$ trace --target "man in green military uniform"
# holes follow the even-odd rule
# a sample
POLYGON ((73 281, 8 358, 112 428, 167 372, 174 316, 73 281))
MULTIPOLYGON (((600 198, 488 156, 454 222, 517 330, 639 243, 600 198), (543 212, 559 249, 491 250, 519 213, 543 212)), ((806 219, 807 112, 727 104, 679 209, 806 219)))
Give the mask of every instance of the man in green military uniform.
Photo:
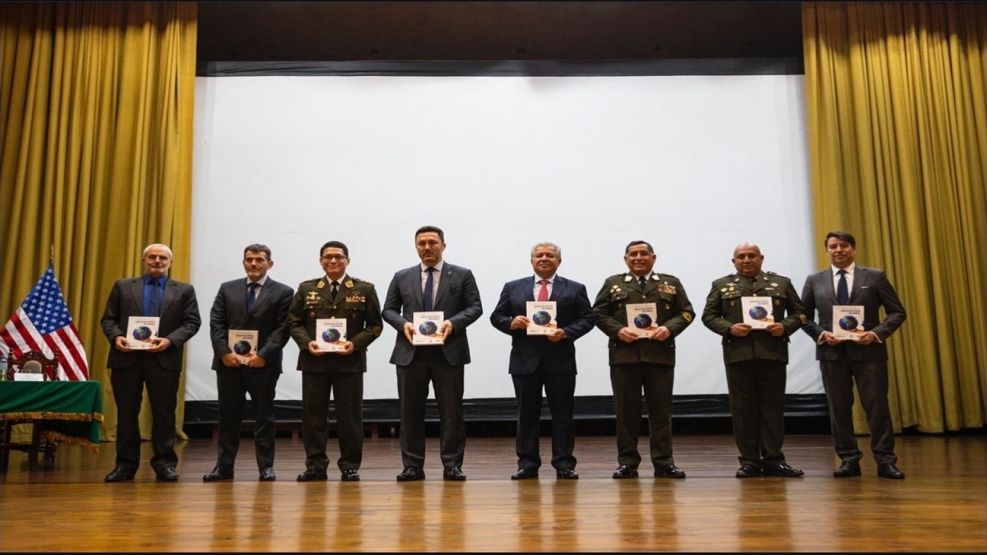
POLYGON ((653 247, 645 241, 632 241, 625 249, 624 260, 630 272, 613 275, 606 279, 594 302, 593 311, 597 318, 597 327, 609 337, 609 358, 617 425, 618 467, 612 477, 616 479, 636 478, 641 458, 637 446, 640 429, 642 388, 647 402, 650 428, 650 453, 656 477, 685 478, 686 474, 673 463, 671 433, 671 412, 675 357, 675 337, 691 324, 695 313, 680 281, 672 275, 652 272, 656 259, 653 247), (627 312, 635 312, 636 316, 629 320, 627 312))
POLYGON ((320 260, 325 276, 302 282, 292 300, 287 319, 288 332, 300 348, 297 369, 303 372, 302 389, 303 403, 302 426, 303 442, 306 454, 306 470, 297 477, 298 481, 326 480, 328 461, 326 452, 328 432, 328 404, 333 390, 339 435, 340 455, 338 462, 342 481, 358 481, 362 456, 363 434, 362 418, 363 374, 366 370, 366 349, 382 332, 382 323, 379 301, 373 284, 347 275, 346 270, 350 260, 347 245, 337 241, 329 241, 320 249, 320 260), (317 320, 329 318, 346 319, 345 334, 335 341, 333 337, 324 338, 316 334, 317 320), (339 350, 331 352, 325 350, 328 342, 334 343, 339 350))
POLYGON ((784 432, 784 409, 789 336, 799 330, 805 319, 804 307, 789 278, 762 270, 763 256, 758 246, 750 243, 742 243, 735 248, 732 260, 737 272, 714 280, 701 318, 705 326, 723 337, 722 341, 734 435, 739 452, 740 467, 735 474, 739 478, 762 476, 800 477, 804 472, 788 465, 782 452, 784 432))

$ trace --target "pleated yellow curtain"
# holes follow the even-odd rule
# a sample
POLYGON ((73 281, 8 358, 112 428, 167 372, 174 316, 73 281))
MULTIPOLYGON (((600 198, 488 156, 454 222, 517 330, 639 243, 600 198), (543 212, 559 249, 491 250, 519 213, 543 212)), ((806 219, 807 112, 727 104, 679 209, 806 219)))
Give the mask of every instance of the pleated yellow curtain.
MULTIPOLYGON (((987 112, 985 101, 987 65, 987 5, 983 3, 921 2, 867 3, 820 2, 803 4, 805 80, 814 217, 820 264, 825 262, 821 239, 828 230, 843 229, 856 234, 860 264, 885 268, 901 297, 909 318, 890 342, 891 405, 896 428, 913 426, 921 432, 939 432, 984 426, 987 401, 987 225, 987 112)), ((858 402, 854 421, 859 432, 867 428, 858 402)))
MULTIPOLYGON (((169 243, 175 254, 172 276, 186 282, 189 275, 191 180, 197 3, 101 3, 16 3, 0 5, 0 248, 4 263, 0 278, 0 319, 10 315, 45 269, 53 244, 56 272, 89 356, 91 378, 103 382, 106 401, 105 438, 115 439, 116 412, 105 364, 109 346, 98 323, 114 280, 142 273, 140 258, 143 247, 151 242, 169 243)), ((179 434, 184 417, 184 377, 179 392, 179 434)), ((142 418, 142 435, 150 435, 146 401, 142 418)))

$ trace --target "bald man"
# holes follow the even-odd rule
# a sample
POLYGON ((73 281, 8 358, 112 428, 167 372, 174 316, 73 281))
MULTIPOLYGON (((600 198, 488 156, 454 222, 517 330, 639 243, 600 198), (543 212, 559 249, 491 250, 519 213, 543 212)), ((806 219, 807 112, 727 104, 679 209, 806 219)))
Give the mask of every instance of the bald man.
POLYGON ((152 416, 152 439, 153 455, 150 462, 158 481, 173 482, 180 478, 176 470, 178 459, 175 449, 177 396, 185 343, 198 332, 201 322, 195 292, 192 285, 169 279, 168 274, 173 258, 171 248, 162 244, 151 244, 142 253, 143 276, 118 280, 112 288, 101 321, 103 331, 111 345, 107 363, 118 413, 115 468, 104 478, 106 482, 132 481, 140 463, 140 444, 139 417, 144 387, 146 383, 152 416), (128 320, 135 317, 159 317, 158 332, 147 340, 149 349, 134 350, 127 339, 128 320))
POLYGON ((705 326, 722 337, 722 347, 726 371, 734 436, 740 455, 740 466, 735 475, 739 478, 766 476, 800 477, 804 472, 788 465, 782 452, 784 432, 784 412, 789 336, 797 331, 805 321, 804 307, 789 278, 762 269, 764 257, 757 245, 745 242, 735 248, 731 259, 736 271, 713 282, 701 317, 705 326))

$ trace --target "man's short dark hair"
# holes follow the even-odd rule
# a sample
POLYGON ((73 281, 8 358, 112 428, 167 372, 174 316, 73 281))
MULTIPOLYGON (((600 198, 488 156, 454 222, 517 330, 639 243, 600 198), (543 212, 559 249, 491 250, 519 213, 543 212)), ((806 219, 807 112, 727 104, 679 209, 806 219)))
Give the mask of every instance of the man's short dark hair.
POLYGON ((824 246, 828 246, 828 242, 830 238, 834 237, 849 244, 854 248, 856 248, 856 244, 854 236, 848 232, 842 231, 830 231, 826 236, 824 242, 824 246))
POLYGON ((326 248, 338 248, 342 250, 347 259, 348 257, 348 250, 347 246, 343 243, 339 241, 328 241, 321 247, 319 255, 321 259, 321 257, 324 252, 326 248))
POLYGON ((267 246, 263 244, 255 243, 256 244, 251 244, 245 247, 243 255, 246 257, 248 252, 263 253, 265 254, 268 261, 272 260, 272 254, 271 249, 267 246))
POLYGON ((631 247, 642 244, 646 246, 648 250, 653 255, 655 252, 651 244, 646 241, 640 240, 636 240, 630 242, 625 248, 625 255, 630 251, 631 247))
POLYGON ((416 240, 418 236, 423 233, 432 232, 437 233, 439 237, 441 242, 444 243, 444 232, 440 228, 433 226, 421 226, 415 233, 416 240))

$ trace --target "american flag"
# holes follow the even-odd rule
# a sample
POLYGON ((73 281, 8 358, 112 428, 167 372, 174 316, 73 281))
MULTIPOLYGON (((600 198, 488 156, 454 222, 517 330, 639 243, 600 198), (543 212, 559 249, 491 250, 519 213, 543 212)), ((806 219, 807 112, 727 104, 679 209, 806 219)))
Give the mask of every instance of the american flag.
POLYGON ((6 357, 21 355, 30 351, 42 352, 47 357, 57 359, 59 364, 59 379, 73 381, 89 379, 87 358, 77 329, 73 321, 55 276, 53 264, 50 263, 46 271, 0 332, 0 349, 6 357))

